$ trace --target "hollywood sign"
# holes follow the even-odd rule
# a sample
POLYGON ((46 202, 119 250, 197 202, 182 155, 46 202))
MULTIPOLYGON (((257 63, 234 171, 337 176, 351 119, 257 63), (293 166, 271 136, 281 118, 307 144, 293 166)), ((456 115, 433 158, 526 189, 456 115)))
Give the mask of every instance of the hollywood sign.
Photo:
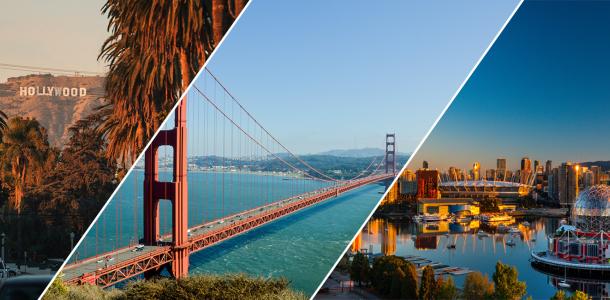
POLYGON ((19 96, 53 96, 76 97, 83 97, 87 95, 87 89, 82 87, 78 88, 72 87, 73 88, 67 87, 45 86, 30 86, 26 87, 19 87, 19 96))

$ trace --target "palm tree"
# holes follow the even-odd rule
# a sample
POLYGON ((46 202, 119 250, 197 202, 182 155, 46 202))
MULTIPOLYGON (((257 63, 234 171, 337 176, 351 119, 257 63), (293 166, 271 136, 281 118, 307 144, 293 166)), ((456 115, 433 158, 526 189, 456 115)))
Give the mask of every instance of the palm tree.
POLYGON ((7 116, 4 112, 0 110, 0 141, 2 137, 2 135, 4 131, 7 127, 7 121, 8 117, 7 116))
POLYGON ((0 161, 3 183, 8 186, 13 193, 9 200, 9 206, 16 210, 19 215, 22 207, 22 201, 27 184, 36 180, 32 175, 45 163, 49 150, 49 146, 45 129, 41 126, 37 120, 28 118, 15 117, 10 119, 3 133, 0 149, 1 156, 0 161))
POLYGON ((165 118, 195 75, 239 14, 245 6, 247 0, 203 0, 199 1, 181 0, 107 0, 101 11, 109 17, 109 28, 111 35, 102 46, 100 57, 110 65, 105 88, 108 105, 102 108, 105 118, 99 129, 108 140, 108 157, 117 160, 126 166, 132 163, 135 158, 165 118))

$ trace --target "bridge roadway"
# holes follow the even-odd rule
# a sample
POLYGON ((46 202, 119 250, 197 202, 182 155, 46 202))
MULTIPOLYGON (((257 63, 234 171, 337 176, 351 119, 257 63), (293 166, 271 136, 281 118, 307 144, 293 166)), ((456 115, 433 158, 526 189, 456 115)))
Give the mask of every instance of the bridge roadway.
MULTIPOLYGON (((320 202, 364 185, 394 177, 392 174, 380 174, 359 179, 337 186, 323 188, 286 199, 281 200, 193 227, 189 229, 189 253, 195 252, 285 216, 320 202)), ((171 234, 160 237, 157 246, 139 246, 133 245, 105 253, 66 265, 62 271, 64 281, 70 284, 77 284, 88 283, 106 287, 141 274, 149 270, 157 269, 172 261, 171 234)))

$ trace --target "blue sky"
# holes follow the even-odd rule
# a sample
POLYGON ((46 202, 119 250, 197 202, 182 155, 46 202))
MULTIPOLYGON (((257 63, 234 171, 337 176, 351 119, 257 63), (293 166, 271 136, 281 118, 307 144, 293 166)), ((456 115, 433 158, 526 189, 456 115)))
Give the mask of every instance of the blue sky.
POLYGON ((465 168, 471 166, 476 159, 481 162, 482 168, 495 167, 495 158, 501 156, 506 157, 510 167, 517 169, 521 157, 526 156, 543 161, 550 159, 556 164, 569 160, 575 162, 602 160, 610 160, 610 61, 610 23, 607 17, 610 13, 610 1, 526 1, 521 7, 480 65, 417 155, 413 167, 418 167, 423 159, 428 160, 433 168, 445 168, 450 165, 465 168))
POLYGON ((401 1, 382 1, 373 5, 366 1, 260 1, 254 0, 237 25, 207 65, 256 118, 293 151, 303 154, 343 148, 383 147, 386 132, 395 132, 397 136, 397 151, 412 152, 418 144, 516 6, 518 1, 401 1))

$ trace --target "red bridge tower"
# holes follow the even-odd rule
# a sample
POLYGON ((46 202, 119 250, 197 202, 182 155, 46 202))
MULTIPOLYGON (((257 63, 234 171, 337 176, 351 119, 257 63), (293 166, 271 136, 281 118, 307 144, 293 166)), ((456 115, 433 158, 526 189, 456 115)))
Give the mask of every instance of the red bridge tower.
MULTIPOLYGON (((175 278, 187 277, 189 264, 188 217, 187 156, 186 100, 185 96, 175 111, 175 128, 168 130, 161 130, 146 150, 145 155, 144 202, 144 244, 150 246, 158 245, 160 237, 159 223, 159 200, 170 200, 172 207, 172 253, 173 261, 171 267, 171 273, 175 278), (173 146, 173 180, 169 182, 159 181, 158 166, 158 149, 162 146, 173 146)), ((148 276, 158 273, 160 269, 145 274, 148 276)))
POLYGON ((396 174, 396 169, 395 148, 395 135, 396 134, 392 133, 390 134, 386 134, 386 143, 385 164, 385 172, 388 173, 396 174))

